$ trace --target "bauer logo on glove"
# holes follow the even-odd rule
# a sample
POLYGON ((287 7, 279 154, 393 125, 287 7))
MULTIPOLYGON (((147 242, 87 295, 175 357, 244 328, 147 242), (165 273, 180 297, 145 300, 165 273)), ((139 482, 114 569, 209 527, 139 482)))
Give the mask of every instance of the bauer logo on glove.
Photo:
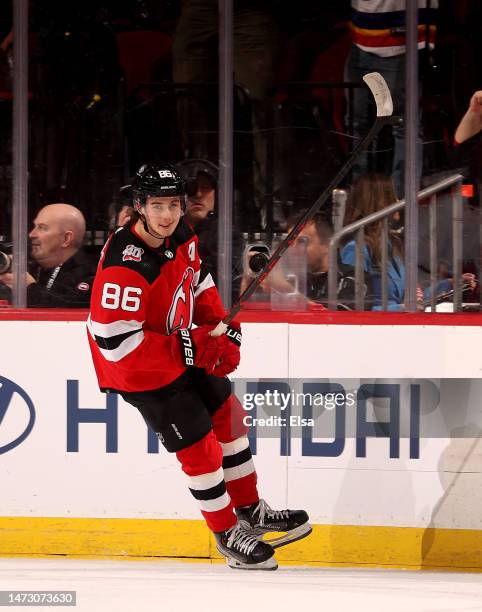
POLYGON ((190 332, 186 329, 181 329, 179 332, 181 342, 184 355, 184 361, 186 366, 194 366, 194 356, 193 345, 190 332))
POLYGON ((234 371, 240 363, 240 355, 241 333, 239 324, 234 323, 232 327, 228 327, 226 333, 215 337, 210 334, 213 326, 201 326, 192 330, 182 329, 177 332, 180 342, 183 362, 186 367, 196 367, 204 369, 207 373, 222 377, 234 371))
POLYGON ((241 346, 242 339, 242 335, 240 329, 236 329, 235 327, 228 327, 226 332, 226 336, 239 347, 241 346))

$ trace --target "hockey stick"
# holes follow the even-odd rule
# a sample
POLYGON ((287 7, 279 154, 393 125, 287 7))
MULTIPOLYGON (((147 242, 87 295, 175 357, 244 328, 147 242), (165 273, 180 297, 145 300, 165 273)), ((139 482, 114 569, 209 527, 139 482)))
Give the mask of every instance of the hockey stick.
POLYGON ((375 72, 364 75, 363 79, 369 88, 375 100, 377 111, 376 120, 367 134, 357 145, 343 166, 310 208, 298 221, 286 237, 278 246, 272 254, 270 258, 266 260, 258 275, 251 281, 223 321, 210 333, 214 336, 218 336, 225 332, 228 325, 240 311, 242 305, 254 292, 277 263, 284 253, 296 239, 307 223, 311 220, 318 210, 329 198, 333 189, 337 187, 343 178, 347 175, 359 157, 374 140, 382 128, 387 125, 401 125, 404 119, 393 115, 393 104, 389 88, 381 74, 375 72))

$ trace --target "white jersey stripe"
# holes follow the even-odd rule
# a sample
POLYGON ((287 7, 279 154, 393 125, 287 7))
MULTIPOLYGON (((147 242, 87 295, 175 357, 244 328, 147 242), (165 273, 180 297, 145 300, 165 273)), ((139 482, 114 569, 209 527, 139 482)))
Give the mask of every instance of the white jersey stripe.
POLYGON ((215 286, 213 279, 210 273, 204 278, 204 279, 196 288, 194 295, 195 298, 199 297, 199 295, 207 289, 215 286))
POLYGON ((87 321, 87 325, 93 336, 99 336, 104 338, 108 338, 119 335, 139 330, 142 328, 144 321, 130 320, 120 320, 106 324, 99 323, 91 320, 90 314, 87 321))
MULTIPOLYGON (((379 13, 401 11, 406 11, 406 0, 351 0, 351 5, 352 9, 362 12, 369 13, 379 13)), ((418 8, 427 8, 427 0, 418 0, 418 8)), ((430 6, 433 10, 438 8, 438 0, 431 0, 430 6)))
MULTIPOLYGON (((357 46, 364 51, 370 53, 374 53, 380 57, 391 57, 403 54, 406 50, 405 46, 376 47, 370 47, 362 45, 357 42, 357 46)), ((425 41, 420 41, 418 44, 418 50, 425 48, 425 41)))

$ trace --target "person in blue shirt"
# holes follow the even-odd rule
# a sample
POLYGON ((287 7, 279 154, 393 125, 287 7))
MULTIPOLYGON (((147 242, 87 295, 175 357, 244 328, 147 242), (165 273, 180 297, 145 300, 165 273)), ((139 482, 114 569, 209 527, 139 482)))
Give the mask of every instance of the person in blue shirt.
MULTIPOLYGON (((344 222, 345 226, 387 207, 397 201, 393 180, 390 176, 378 173, 368 173, 359 177, 353 185, 347 203, 347 208, 344 222)), ((382 246, 382 221, 368 225, 365 229, 364 262, 364 271, 370 277, 372 310, 382 310, 381 260, 382 246)), ((399 311, 404 310, 405 270, 403 259, 403 243, 398 234, 392 231, 389 236, 388 287, 388 311, 399 311)), ((348 241, 342 249, 340 254, 342 263, 354 266, 356 258, 355 238, 348 241)))

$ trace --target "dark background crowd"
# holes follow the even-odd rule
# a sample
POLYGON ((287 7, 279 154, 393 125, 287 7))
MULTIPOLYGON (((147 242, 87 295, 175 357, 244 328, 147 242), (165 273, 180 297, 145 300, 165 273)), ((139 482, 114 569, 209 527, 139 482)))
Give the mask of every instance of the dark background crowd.
MULTIPOLYGON (((114 211, 123 208, 126 192, 121 189, 145 161, 203 159, 209 163, 218 163, 218 0, 70 0, 32 0, 29 5, 29 222, 47 203, 66 202, 80 209, 86 220, 87 242, 95 253, 113 224, 114 211)), ((234 226, 236 233, 287 231, 289 217, 312 205, 357 142, 357 94, 362 82, 351 75, 348 60, 353 44, 350 1, 325 2, 306 0, 290 3, 279 0, 233 0, 234 101, 234 226)), ((481 88, 482 6, 477 0, 438 0, 431 16, 431 43, 419 54, 421 167, 420 175, 425 181, 451 167, 454 131, 474 91, 481 88)), ((0 79, 0 235, 9 236, 11 223, 12 131, 12 14, 9 2, 0 7, 0 79)), ((379 138, 365 169, 391 175, 397 134, 387 129, 379 138)), ((470 204, 478 207, 477 175, 470 204)), ((404 84, 404 74, 400 72, 397 83, 404 84)), ((475 160, 475 176, 481 165, 475 160)))
MULTIPOLYGON (((30 205, 32 218, 41 204, 63 200, 82 209, 90 231, 107 228, 109 206, 140 163, 148 159, 178 160, 200 156, 217 162, 217 138, 216 37, 208 30, 202 43, 213 58, 200 69, 183 65, 183 49, 175 49, 191 26, 183 14, 193 2, 176 0, 30 1, 30 72, 29 81, 30 205)), ((352 146, 345 90, 338 88, 309 88, 307 82, 342 82, 350 41, 348 26, 350 3, 303 0, 296 2, 234 0, 234 33, 241 23, 240 43, 234 45, 235 68, 249 61, 248 68, 239 67, 236 77, 246 75, 247 84, 236 78, 234 126, 236 205, 245 231, 263 224, 262 211, 269 199, 277 224, 278 211, 309 205, 352 146), (253 53, 270 61, 254 78, 253 53), (262 168, 252 167, 253 156, 262 168), (245 60, 249 45, 254 52, 245 60), (260 174, 276 179, 259 179, 260 174)), ((454 129, 472 92, 480 86, 481 7, 479 1, 440 1, 438 12, 435 50, 419 65, 423 80, 423 147, 424 174, 444 168, 454 129)), ((0 104, 2 140, 0 159, 0 233, 8 233, 10 221, 11 133, 11 54, 8 48, 1 56, 0 104)), ((9 34, 13 21, 9 4, 3 3, 0 23, 2 40, 9 34)), ((215 18, 217 2, 201 2, 215 18)))

